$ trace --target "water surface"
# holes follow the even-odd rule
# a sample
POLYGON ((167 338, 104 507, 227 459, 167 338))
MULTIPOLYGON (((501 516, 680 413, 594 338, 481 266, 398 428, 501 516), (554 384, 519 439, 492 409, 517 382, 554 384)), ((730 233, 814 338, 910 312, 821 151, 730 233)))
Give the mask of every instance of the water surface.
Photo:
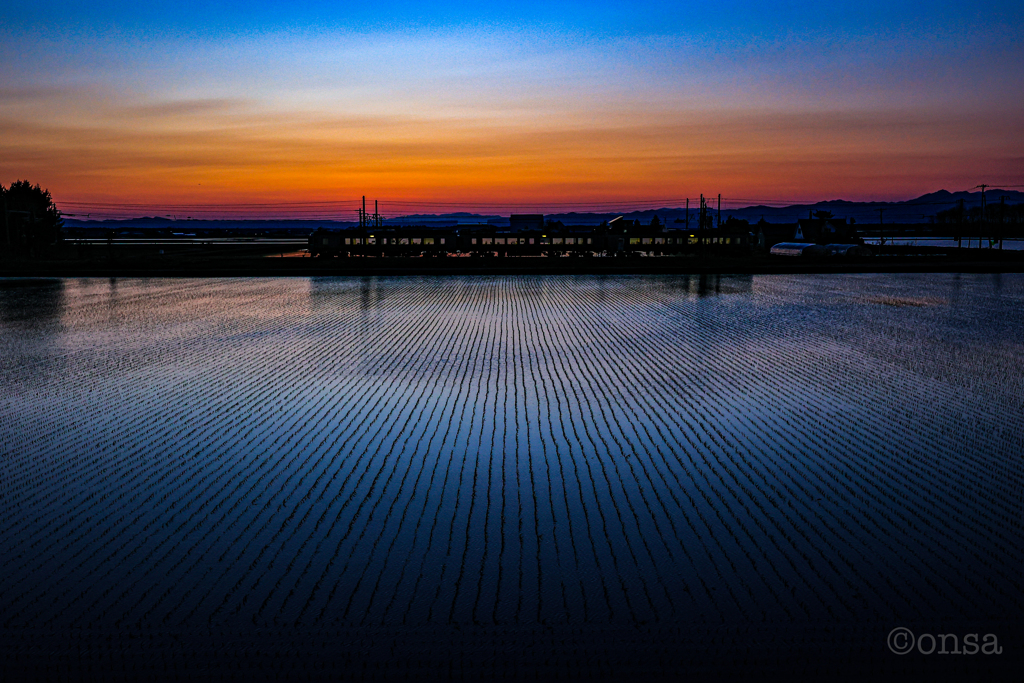
POLYGON ((0 537, 3 546, 0 622, 5 629, 180 629, 607 626, 771 624, 854 624, 884 633, 901 624, 986 624, 1010 630, 1023 609, 1024 277, 1017 275, 867 275, 636 277, 523 277, 4 280, 0 289, 0 537))

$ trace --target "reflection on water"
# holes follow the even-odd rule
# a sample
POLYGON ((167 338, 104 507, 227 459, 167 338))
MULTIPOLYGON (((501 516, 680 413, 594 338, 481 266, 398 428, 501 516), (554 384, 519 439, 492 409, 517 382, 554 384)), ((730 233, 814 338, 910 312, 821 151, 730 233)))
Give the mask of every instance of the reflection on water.
POLYGON ((7 323, 21 322, 39 324, 57 319, 63 313, 65 282, 59 279, 0 278, 0 319, 7 323))
POLYGON ((1 285, 0 434, 4 457, 0 621, 68 629, 129 624, 271 628, 275 625, 635 625, 655 623, 902 623, 901 619, 1014 620, 1023 606, 1020 592, 996 594, 990 586, 1019 583, 1024 545, 1019 524, 1024 415, 1024 276, 998 275, 503 277, 5 281, 1 285))

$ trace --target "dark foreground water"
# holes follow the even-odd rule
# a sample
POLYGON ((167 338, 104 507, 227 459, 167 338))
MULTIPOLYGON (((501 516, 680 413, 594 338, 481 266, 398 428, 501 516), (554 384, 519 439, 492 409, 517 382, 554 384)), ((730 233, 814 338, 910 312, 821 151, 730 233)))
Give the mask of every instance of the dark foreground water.
POLYGON ((681 675, 686 672, 955 673, 980 676, 1021 666, 1024 575, 1024 275, 925 275, 67 280, 0 280, 0 630, 5 672, 114 677, 452 677, 681 675))

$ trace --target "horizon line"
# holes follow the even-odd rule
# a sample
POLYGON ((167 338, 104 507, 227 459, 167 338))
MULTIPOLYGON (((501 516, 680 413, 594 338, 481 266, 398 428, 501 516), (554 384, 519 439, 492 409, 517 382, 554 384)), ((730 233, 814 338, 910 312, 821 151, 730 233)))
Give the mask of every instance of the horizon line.
MULTIPOLYGON (((164 219, 177 222, 192 221, 234 221, 238 220, 358 222, 358 214, 362 206, 362 200, 342 200, 250 203, 181 204, 92 202, 72 201, 53 201, 63 217, 86 221, 164 219), (280 214, 267 217, 261 214, 280 214)), ((441 217, 457 215, 506 218, 513 214, 524 213, 553 215, 568 214, 623 214, 665 211, 685 211, 688 199, 691 211, 698 210, 700 195, 695 197, 664 199, 579 202, 460 202, 377 199, 378 210, 389 221, 414 216, 430 216, 441 217)), ((720 196, 722 211, 733 211, 761 208, 782 210, 789 208, 827 204, 925 206, 955 205, 956 201, 914 201, 935 194, 981 194, 981 189, 975 187, 964 190, 950 191, 942 189, 905 200, 789 199, 769 199, 720 196)), ((985 193, 1019 191, 1011 188, 1024 186, 1023 185, 986 186, 985 193)), ((703 195, 709 209, 717 211, 719 199, 717 195, 703 195)), ((368 213, 374 201, 367 198, 368 213)))

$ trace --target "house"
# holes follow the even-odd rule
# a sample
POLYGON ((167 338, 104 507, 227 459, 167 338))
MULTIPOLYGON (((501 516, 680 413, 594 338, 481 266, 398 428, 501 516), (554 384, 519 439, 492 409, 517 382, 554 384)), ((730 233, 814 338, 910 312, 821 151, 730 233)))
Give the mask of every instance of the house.
POLYGON ((824 216, 798 220, 793 237, 794 242, 811 242, 819 244, 842 243, 853 243, 857 241, 853 228, 847 222, 845 218, 841 219, 824 216))

